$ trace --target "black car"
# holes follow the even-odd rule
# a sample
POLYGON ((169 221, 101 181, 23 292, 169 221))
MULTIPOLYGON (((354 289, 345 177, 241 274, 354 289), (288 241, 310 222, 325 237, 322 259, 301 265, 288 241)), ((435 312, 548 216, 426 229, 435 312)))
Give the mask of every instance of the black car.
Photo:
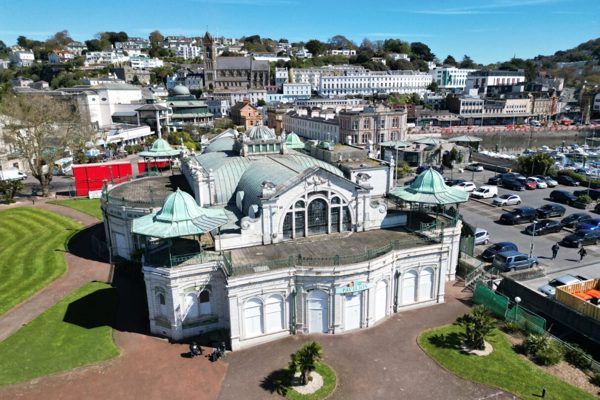
POLYGON ((596 189, 587 189, 583 190, 578 190, 573 192, 573 194, 577 197, 584 195, 588 195, 592 200, 596 201, 600 199, 600 190, 596 189))
POLYGON ((565 175, 559 175, 557 178, 557 182, 560 184, 568 186, 579 186, 579 182, 572 178, 572 177, 565 175))
POLYGON ((553 190, 550 194, 549 198, 553 201, 569 205, 572 205, 576 200, 577 199, 575 195, 567 191, 561 190, 553 190))
POLYGON ((592 216, 586 213, 573 213, 566 217, 561 220, 561 225, 562 223, 563 227, 574 228, 577 224, 582 223, 588 222, 588 221, 592 220, 592 216))
POLYGON ((530 235, 544 235, 550 233, 554 233, 562 231, 562 225, 560 221, 554 220, 545 219, 540 221, 539 221, 530 225, 526 227, 525 232, 530 235))
POLYGON ((516 244, 509 242, 499 242, 488 247, 481 255, 482 259, 488 262, 491 262, 496 254, 501 253, 507 251, 518 251, 518 248, 516 244))
POLYGON ((454 186, 464 182, 466 182, 466 180, 464 179, 452 179, 454 180, 449 180, 447 183, 446 182, 447 186, 454 186))
POLYGON ((527 222, 533 222, 536 218, 537 215, 536 210, 530 207, 519 207, 521 208, 516 208, 507 213, 503 213, 500 218, 500 222, 507 224, 517 224, 527 222))
POLYGON ((561 217, 565 214, 566 210, 562 205, 550 203, 536 209, 538 218, 543 219, 553 217, 561 217))
POLYGON ((498 185, 501 179, 501 177, 497 175, 497 176, 490 177, 487 182, 488 185, 498 185))
POLYGON ((568 247, 580 247, 583 245, 597 244, 600 240, 600 230, 582 230, 567 236, 561 241, 561 245, 568 247))
POLYGON ((595 206, 594 211, 594 212, 599 213, 600 213, 600 203, 599 203, 595 206))
POLYGON ((518 191, 523 191, 525 190, 525 186, 520 182, 515 179, 502 179, 501 182, 501 186, 505 188, 506 189, 518 191))

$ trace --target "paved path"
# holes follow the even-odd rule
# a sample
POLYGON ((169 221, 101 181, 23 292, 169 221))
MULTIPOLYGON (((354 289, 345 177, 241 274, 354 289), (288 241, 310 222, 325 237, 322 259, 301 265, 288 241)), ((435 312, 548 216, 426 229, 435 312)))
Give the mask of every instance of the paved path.
MULTIPOLYGON (((71 253, 65 253, 65 259, 67 263, 67 271, 60 277, 28 299, 13 308, 6 313, 0 316, 0 341, 4 340, 22 326, 35 318, 68 294, 87 283, 94 280, 108 282, 110 275, 110 266, 107 264, 79 257, 71 253)), ((89 227, 99 223, 97 219, 73 209, 37 201, 34 207, 55 212, 89 227)), ((24 203, 15 206, 30 206, 30 204, 24 203)))
POLYGON ((331 399, 442 399, 480 399, 488 397, 500 399, 513 398, 497 389, 461 379, 441 368, 418 347, 416 340, 419 333, 426 329, 450 323, 467 311, 468 307, 456 298, 465 297, 460 292, 461 288, 448 285, 445 304, 398 313, 382 323, 370 329, 341 335, 318 335, 292 336, 276 342, 233 353, 226 357, 230 365, 219 399, 224 400, 282 398, 275 393, 271 394, 260 387, 262 379, 274 371, 287 366, 289 355, 298 349, 306 341, 317 340, 322 344, 326 362, 335 370, 338 377, 338 386, 331 399))

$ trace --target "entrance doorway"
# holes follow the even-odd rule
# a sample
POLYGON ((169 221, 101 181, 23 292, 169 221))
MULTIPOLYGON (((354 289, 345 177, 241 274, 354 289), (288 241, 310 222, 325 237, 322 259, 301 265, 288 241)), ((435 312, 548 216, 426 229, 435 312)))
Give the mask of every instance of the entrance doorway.
POLYGON ((318 290, 313 290, 308 296, 307 304, 308 314, 308 333, 327 333, 329 329, 328 328, 328 295, 324 291, 318 290))
POLYGON ((355 294, 353 295, 349 295, 345 297, 345 311, 344 330, 349 330, 356 329, 360 328, 361 316, 361 294, 355 294))

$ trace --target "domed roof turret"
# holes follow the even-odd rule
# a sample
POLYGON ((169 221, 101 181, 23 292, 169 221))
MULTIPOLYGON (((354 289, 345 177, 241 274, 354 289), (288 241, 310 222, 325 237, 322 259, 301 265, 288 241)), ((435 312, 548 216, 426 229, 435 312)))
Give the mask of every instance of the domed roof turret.
POLYGON ((173 96, 184 95, 190 95, 190 91, 189 90, 186 86, 182 85, 176 85, 171 89, 171 93, 173 96))
POLYGON ((276 139, 275 132, 271 129, 265 126, 261 125, 257 125, 249 129, 245 134, 249 139, 253 141, 266 140, 272 140, 276 139))

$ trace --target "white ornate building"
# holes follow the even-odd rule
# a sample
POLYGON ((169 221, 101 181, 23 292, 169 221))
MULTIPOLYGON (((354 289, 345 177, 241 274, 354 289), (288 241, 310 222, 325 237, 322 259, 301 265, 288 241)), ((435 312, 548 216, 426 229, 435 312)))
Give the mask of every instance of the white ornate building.
POLYGON ((124 258, 141 257, 147 295, 151 332, 177 340, 219 329, 227 331, 226 338, 234 350, 296 334, 320 332, 334 334, 370 327, 398 311, 444 302, 444 281, 454 279, 461 227, 460 220, 391 208, 364 165, 360 173, 352 173, 351 163, 341 169, 305 154, 297 136, 278 137, 266 127, 258 126, 241 135, 229 130, 213 140, 200 155, 185 155, 182 160, 183 176, 146 178, 119 185, 104 193, 102 202, 111 252, 124 258), (409 226, 423 226, 425 220, 429 228, 414 234, 409 226))

